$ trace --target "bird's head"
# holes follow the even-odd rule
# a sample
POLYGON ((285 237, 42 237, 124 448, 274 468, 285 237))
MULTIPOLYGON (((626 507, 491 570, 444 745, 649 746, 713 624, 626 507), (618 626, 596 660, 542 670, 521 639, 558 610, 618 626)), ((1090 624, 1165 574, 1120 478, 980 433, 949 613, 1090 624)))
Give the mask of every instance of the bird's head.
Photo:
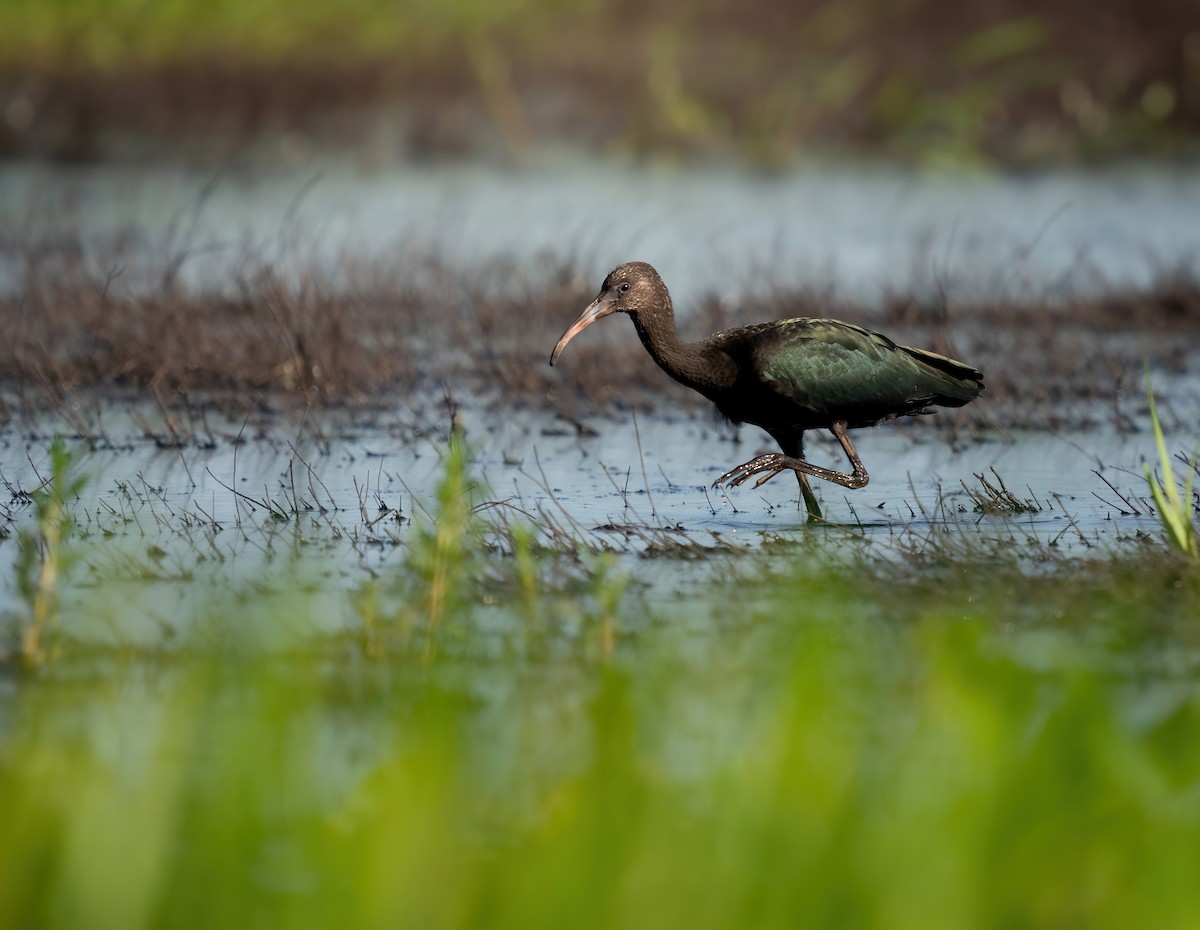
POLYGON ((650 264, 635 261, 623 264, 612 270, 605 279, 598 295, 593 301, 565 331, 554 348, 549 364, 553 367, 564 348, 578 333, 596 321, 617 312, 636 314, 670 309, 670 301, 666 288, 656 270, 650 264))

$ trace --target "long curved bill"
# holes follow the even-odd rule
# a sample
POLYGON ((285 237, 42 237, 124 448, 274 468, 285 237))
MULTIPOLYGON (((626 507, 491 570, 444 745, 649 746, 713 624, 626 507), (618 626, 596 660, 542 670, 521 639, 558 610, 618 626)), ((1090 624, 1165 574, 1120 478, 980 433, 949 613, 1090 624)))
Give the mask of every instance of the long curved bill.
POLYGON ((569 342, 586 327, 612 313, 616 308, 615 296, 606 291, 598 296, 565 331, 557 343, 551 355, 549 365, 554 366, 560 355, 569 342))

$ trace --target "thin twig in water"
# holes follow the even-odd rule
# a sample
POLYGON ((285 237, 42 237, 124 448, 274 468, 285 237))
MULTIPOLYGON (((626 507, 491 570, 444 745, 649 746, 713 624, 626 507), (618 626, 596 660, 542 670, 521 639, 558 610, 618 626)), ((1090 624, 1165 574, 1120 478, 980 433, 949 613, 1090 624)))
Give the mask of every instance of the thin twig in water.
MULTIPOLYGON (((237 462, 239 449, 243 441, 243 436, 249 420, 261 397, 256 397, 248 409, 235 439, 234 443, 231 481, 236 485, 237 477, 237 462)), ((235 517, 239 524, 241 519, 239 496, 235 496, 235 517)), ((211 475, 211 470, 206 469, 211 475)))
POLYGON ((1094 490, 1090 493, 1107 506, 1119 511, 1123 515, 1143 515, 1141 510, 1126 496, 1119 491, 1100 471, 1093 469, 1092 473, 1096 475, 1124 504, 1126 509, 1115 507, 1109 502, 1103 498, 1094 490))
MULTIPOLYGON (((235 495, 235 501, 240 499, 254 506, 260 507, 268 511, 275 519, 288 520, 288 514, 266 496, 262 501, 249 496, 224 483, 212 472, 211 468, 206 468, 206 473, 225 489, 235 495)), ((240 521, 240 510, 238 515, 240 521)))
MULTIPOLYGON (((299 452, 296 446, 290 440, 288 444, 293 454, 294 459, 299 460, 308 472, 310 490, 316 502, 317 496, 312 484, 314 480, 318 483, 329 501, 330 509, 336 512, 339 509, 331 493, 321 478, 299 452)), ((317 505, 323 512, 324 508, 318 502, 317 505)))
POLYGON ((633 412, 633 423, 635 431, 635 438, 639 455, 644 484, 646 492, 651 509, 651 515, 657 520, 658 516, 650 487, 646 470, 643 450, 640 438, 640 431, 635 409, 633 412))
POLYGON ((1074 530, 1080 541, 1086 548, 1092 548, 1092 544, 1086 537, 1078 525, 1075 515, 1071 514, 1063 507, 1060 495, 1052 492, 1051 495, 1055 500, 1058 505, 1060 510, 1065 516, 1068 521, 1068 526, 1061 532, 1055 536, 1050 541, 1050 545, 1054 546, 1068 530, 1074 530))
POLYGON ((185 469, 185 471, 189 479, 190 484, 193 489, 197 487, 196 483, 188 465, 182 449, 179 452, 180 459, 185 469))
POLYGON ((612 485, 614 489, 623 500, 624 509, 632 514, 634 518, 641 522, 646 522, 634 507, 629 503, 628 484, 632 469, 627 469, 625 488, 623 488, 616 483, 610 470, 603 462, 599 462, 600 466, 606 477, 612 485))

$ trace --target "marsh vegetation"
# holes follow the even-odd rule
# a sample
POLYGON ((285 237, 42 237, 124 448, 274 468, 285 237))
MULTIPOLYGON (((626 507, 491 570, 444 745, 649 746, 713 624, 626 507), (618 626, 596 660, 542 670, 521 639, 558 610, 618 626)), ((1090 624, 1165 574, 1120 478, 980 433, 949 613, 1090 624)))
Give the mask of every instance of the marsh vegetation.
MULTIPOLYGON (((960 927, 1188 927, 1200 924, 1193 863, 1200 840, 1199 298, 1196 171, 1188 161, 1028 174, 974 171, 1193 152, 1200 121, 1200 46, 1189 2, 977 4, 575 2, 146 4, 9 1, 0 6, 0 580, 0 914, 18 927, 960 927), (816 487, 826 521, 809 526, 790 483, 715 493, 712 479, 765 444, 756 430, 733 431, 655 368, 626 326, 588 334, 560 370, 545 364, 554 341, 617 262, 642 257, 665 269, 687 337, 758 320, 831 315, 978 365, 988 390, 976 403, 855 436, 873 471, 865 490, 816 487)), ((835 462, 837 446, 814 436, 812 458, 835 462)))
POLYGON ((576 524, 559 500, 534 513, 491 495, 454 429, 440 449, 435 493, 398 513, 342 510, 314 482, 259 502, 237 494, 227 519, 172 506, 144 483, 102 519, 79 511, 78 464, 60 447, 52 450, 41 487, 11 489, 5 521, 21 525, 20 598, 7 606, 0 792, 2 907, 21 925, 66 926, 98 913, 117 926, 208 926, 237 917, 275 926, 549 924, 572 912, 588 926, 793 925, 798 911, 825 925, 898 926, 921 920, 1122 926, 1151 914, 1163 926, 1188 925, 1200 904, 1184 863, 1200 835, 1197 777, 1200 570, 1143 521, 1066 554, 1063 536, 1038 538, 1024 503, 995 475, 977 477, 975 513, 945 505, 890 530, 851 525, 735 543, 649 522, 617 534, 576 524), (326 572, 332 538, 395 555, 340 582, 326 572), (153 587, 200 589, 191 599, 147 596, 153 587))

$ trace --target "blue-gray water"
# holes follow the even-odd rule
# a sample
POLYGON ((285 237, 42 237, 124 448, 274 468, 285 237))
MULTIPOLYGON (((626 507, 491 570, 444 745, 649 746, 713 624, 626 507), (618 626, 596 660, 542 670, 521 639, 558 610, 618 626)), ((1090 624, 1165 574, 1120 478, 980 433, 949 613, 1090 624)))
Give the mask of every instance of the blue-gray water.
MULTIPOLYGON (((23 235, 71 231, 92 244, 133 232, 149 257, 186 250, 183 278, 196 286, 217 287, 250 258, 285 267, 339 269, 349 256, 359 262, 428 252, 467 270, 499 257, 526 261, 541 254, 569 260, 590 283, 619 261, 637 258, 655 263, 682 304, 703 291, 735 297, 751 286, 827 286, 851 298, 872 300, 887 292, 948 288, 956 295, 1048 297, 1149 284, 1175 270, 1195 271, 1200 249, 1200 173, 1195 166, 1129 166, 1093 171, 1063 170, 1028 176, 952 174, 858 166, 814 165, 775 175, 757 175, 733 168, 638 167, 543 156, 524 168, 408 166, 366 172, 344 162, 313 163, 276 172, 230 166, 221 172, 196 173, 175 167, 55 167, 11 162, 0 169, 0 224, 23 235)), ((17 263, 0 268, 0 286, 15 286, 17 263)))
MULTIPOLYGON (((771 538, 825 538, 831 555, 851 539, 869 542, 875 558, 899 558, 932 532, 1026 544, 1034 557, 1049 542, 1064 556, 1118 548, 1140 533, 1161 532, 1147 505, 1142 466, 1154 449, 1149 435, 1118 436, 1104 432, 1018 435, 952 448, 934 432, 895 424, 856 433, 857 445, 872 478, 867 488, 853 492, 815 481, 833 529, 807 528, 793 477, 785 473, 756 490, 747 486, 724 493, 709 486, 720 473, 771 445, 756 429, 737 444, 702 420, 604 419, 588 421, 599 435, 580 439, 569 430, 546 432, 546 419, 529 413, 502 421, 466 404, 463 421, 482 488, 476 499, 500 504, 490 515, 542 524, 546 515, 575 538, 605 543, 627 553, 620 570, 659 587, 669 610, 671 594, 697 569, 690 560, 638 558, 648 539, 753 550, 771 538), (996 484, 994 469, 1016 497, 1038 508, 1020 516, 981 513, 963 486, 982 493, 977 473, 996 484), (1098 471, 1142 513, 1133 514, 1093 470, 1098 471)), ((90 628, 71 631, 86 639, 158 642, 172 618, 209 610, 252 610, 240 597, 256 587, 295 586, 288 571, 301 572, 306 597, 325 597, 330 630, 350 621, 344 592, 401 569, 415 519, 429 521, 444 468, 436 440, 413 442, 389 432, 385 416, 377 428, 350 431, 331 441, 304 437, 301 423, 278 423, 275 439, 205 449, 162 450, 123 425, 121 409, 107 413, 115 448, 88 452, 86 443, 75 443, 78 470, 92 479, 72 508, 80 534, 71 596, 87 599, 90 628), (303 514, 276 521, 260 502, 270 500, 279 510, 316 505, 303 514)), ((0 474, 10 486, 32 490, 47 471, 45 445, 7 430, 0 434, 3 456, 0 474)), ((18 548, 12 540, 0 548, 0 600, 13 603, 18 548)), ((842 468, 837 444, 814 434, 808 458, 842 468)), ((34 508, 8 504, 12 529, 33 529, 34 508)), ((296 632, 262 629, 273 636, 296 632)))

